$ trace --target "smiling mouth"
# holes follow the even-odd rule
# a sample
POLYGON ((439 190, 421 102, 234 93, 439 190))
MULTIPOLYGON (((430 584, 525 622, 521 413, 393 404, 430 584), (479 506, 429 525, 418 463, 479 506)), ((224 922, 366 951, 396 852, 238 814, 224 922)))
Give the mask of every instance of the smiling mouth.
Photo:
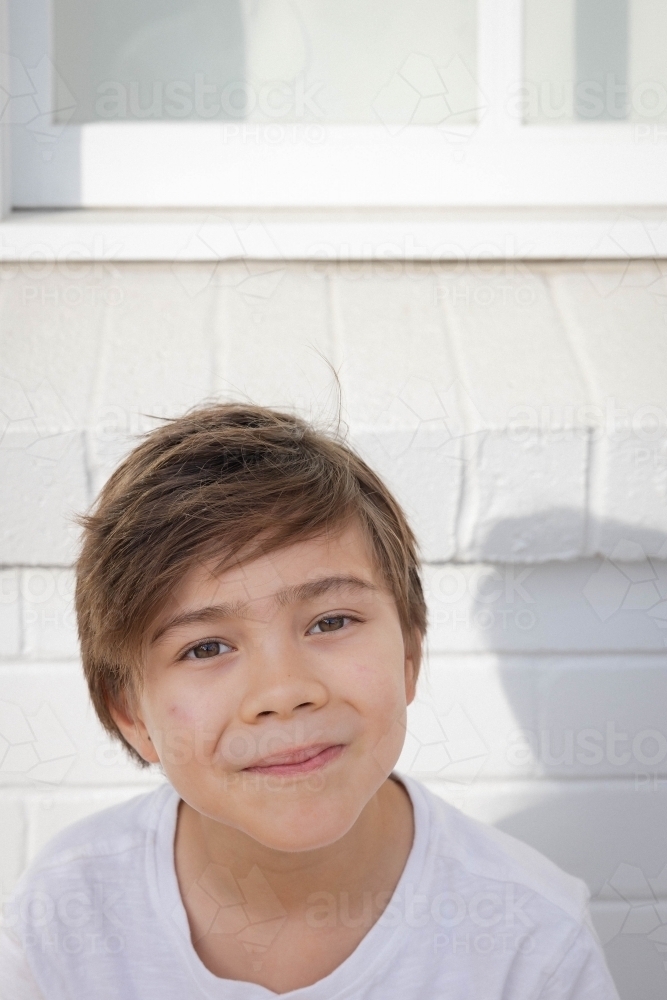
POLYGON ((320 769, 338 757, 344 751, 344 745, 340 744, 333 745, 319 744, 298 750, 272 755, 257 764, 243 769, 248 772, 276 775, 294 775, 311 772, 320 769))

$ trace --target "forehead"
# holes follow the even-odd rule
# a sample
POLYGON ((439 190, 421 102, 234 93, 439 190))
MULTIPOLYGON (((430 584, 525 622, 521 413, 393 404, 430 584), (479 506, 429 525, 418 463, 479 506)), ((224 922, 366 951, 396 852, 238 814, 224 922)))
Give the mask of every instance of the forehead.
POLYGON ((387 591, 377 567, 370 545, 360 525, 354 523, 340 530, 295 543, 225 569, 221 573, 217 568, 220 556, 216 554, 189 570, 173 591, 170 606, 195 606, 210 601, 241 602, 265 600, 288 588, 331 576, 347 576, 356 577, 374 585, 378 591, 387 591))

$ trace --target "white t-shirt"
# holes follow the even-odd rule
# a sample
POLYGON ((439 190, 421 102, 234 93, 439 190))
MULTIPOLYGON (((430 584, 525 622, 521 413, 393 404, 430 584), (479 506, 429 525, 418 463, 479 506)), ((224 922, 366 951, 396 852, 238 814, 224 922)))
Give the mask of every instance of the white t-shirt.
MULTIPOLYGON (((331 973, 312 985, 281 995, 287 1000, 534 1000, 619 1000, 588 917, 586 887, 525 844, 467 817, 414 780, 396 775, 406 786, 414 807, 415 837, 404 871, 386 910, 348 958, 331 973)), ((0 995, 6 1000, 267 1000, 278 995, 258 984, 216 977, 201 961, 193 946, 174 866, 174 841, 179 795, 167 784, 73 824, 50 841, 23 875, 6 909, 6 923, 0 948, 0 995)), ((250 942, 258 955, 280 939, 267 925, 246 926, 238 940, 250 942)))

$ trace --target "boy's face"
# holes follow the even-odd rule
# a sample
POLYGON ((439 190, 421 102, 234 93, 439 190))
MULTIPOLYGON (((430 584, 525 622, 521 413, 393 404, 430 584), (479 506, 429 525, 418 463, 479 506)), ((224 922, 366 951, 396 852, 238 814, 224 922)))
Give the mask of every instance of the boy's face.
POLYGON ((214 575, 215 559, 192 570, 180 584, 152 629, 142 694, 135 711, 136 726, 115 712, 124 735, 146 759, 159 762, 180 796, 198 813, 240 830, 268 847, 289 851, 315 849, 343 837, 393 768, 404 740, 406 707, 414 696, 414 663, 406 652, 395 601, 381 579, 361 529, 354 524, 337 534, 300 542, 214 575))

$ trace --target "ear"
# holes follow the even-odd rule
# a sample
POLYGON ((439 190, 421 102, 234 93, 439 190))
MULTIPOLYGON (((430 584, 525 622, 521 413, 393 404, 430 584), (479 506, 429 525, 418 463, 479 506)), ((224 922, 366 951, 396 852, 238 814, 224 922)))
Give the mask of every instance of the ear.
POLYGON ((405 659, 404 663, 405 677, 406 703, 409 705, 414 700, 416 693, 417 680, 422 653, 423 636, 419 630, 415 628, 413 631, 411 640, 405 644, 405 659))
POLYGON ((114 703, 110 700, 108 704, 109 712, 121 733, 130 745, 149 763, 159 763, 160 759, 140 713, 132 706, 128 705, 128 699, 124 698, 120 703, 114 703))

